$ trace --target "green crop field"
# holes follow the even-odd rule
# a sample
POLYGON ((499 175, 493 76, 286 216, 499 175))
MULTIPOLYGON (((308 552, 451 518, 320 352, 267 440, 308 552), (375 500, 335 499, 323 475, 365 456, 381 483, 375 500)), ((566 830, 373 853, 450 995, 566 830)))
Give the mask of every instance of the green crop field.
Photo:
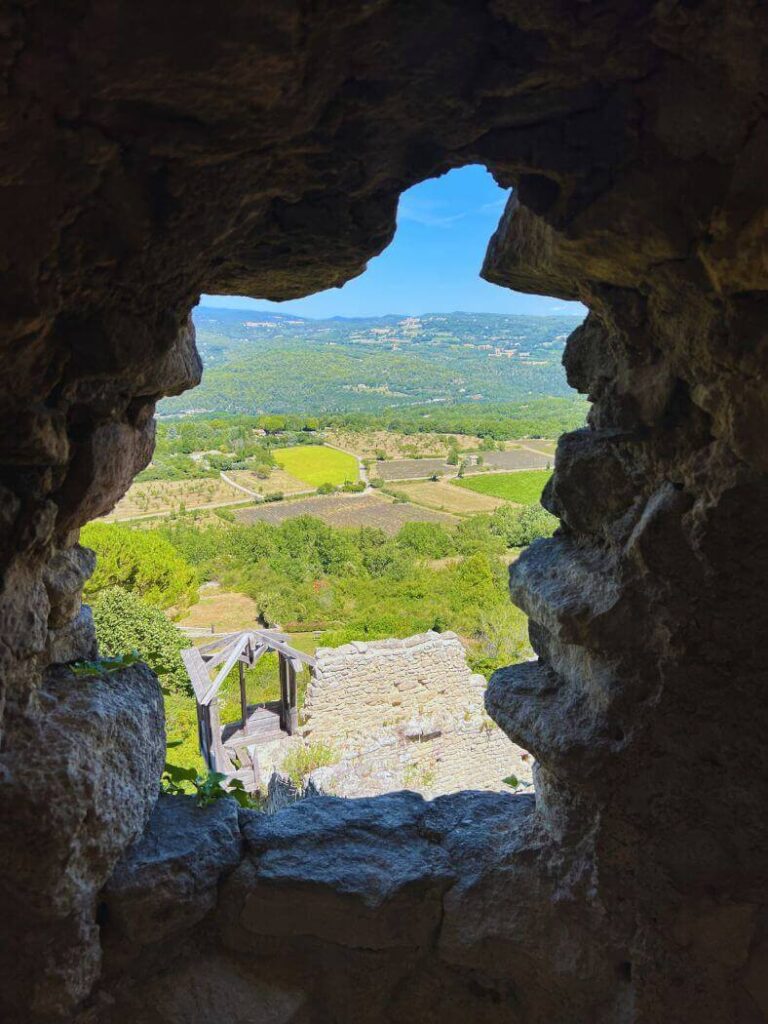
POLYGON ((531 470, 506 473, 485 474, 454 481, 457 485, 482 494, 488 495, 524 505, 530 505, 538 503, 544 486, 551 475, 549 470, 531 470))
POLYGON ((325 446, 306 445, 275 450, 275 461, 288 473, 311 486, 318 487, 326 483, 340 485, 347 481, 357 482, 359 478, 359 470, 358 463, 354 456, 325 446))

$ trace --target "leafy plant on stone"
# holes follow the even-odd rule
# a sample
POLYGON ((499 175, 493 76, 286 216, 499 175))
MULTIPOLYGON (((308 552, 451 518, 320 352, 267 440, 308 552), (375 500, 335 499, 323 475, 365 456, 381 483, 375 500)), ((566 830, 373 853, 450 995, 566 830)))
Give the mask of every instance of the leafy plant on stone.
POLYGON ((109 673, 115 672, 139 662, 141 658, 137 651, 133 651, 114 657, 105 657, 92 660, 82 660, 71 663, 69 667, 73 674, 79 677, 94 677, 109 673))
POLYGON ((161 782, 161 789, 164 793, 175 796, 184 795, 194 795, 198 807, 207 807, 221 799, 228 798, 233 799, 243 808, 259 808, 259 801, 248 794, 240 780, 235 779, 225 785, 227 776, 219 772, 207 771, 203 776, 193 768, 185 768, 166 763, 161 782))

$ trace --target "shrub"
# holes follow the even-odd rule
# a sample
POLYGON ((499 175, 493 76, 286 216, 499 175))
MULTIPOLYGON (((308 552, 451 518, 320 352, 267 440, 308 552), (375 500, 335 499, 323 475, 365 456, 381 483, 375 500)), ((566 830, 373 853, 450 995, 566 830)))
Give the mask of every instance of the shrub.
POLYGON ((509 506, 502 506, 493 512, 490 518, 490 528, 493 533, 503 538, 508 547, 524 547, 538 539, 551 536, 559 524, 558 520, 539 505, 532 505, 521 508, 516 508, 509 506))
POLYGON ((146 604, 134 594, 116 586, 100 592, 91 604, 100 651, 108 656, 116 657, 135 650, 157 675, 165 688, 181 693, 191 694, 191 687, 179 653, 189 643, 160 610, 146 604))
POLYGON ((81 536, 82 543, 96 551, 97 559, 95 572, 84 588, 85 597, 91 598, 104 590, 117 586, 128 590, 156 607, 185 606, 197 598, 197 574, 173 546, 157 532, 137 530, 115 524, 91 523, 83 529, 81 536))
POLYGON ((403 526, 396 535, 396 540, 399 545, 425 558, 442 558, 452 553, 454 549, 452 540, 446 529, 437 523, 421 522, 411 522, 403 526))
POLYGON ((328 766, 339 762, 339 757, 330 745, 315 741, 291 749, 285 757, 282 764, 282 769, 291 779, 295 786, 301 786, 305 778, 318 768, 328 766))

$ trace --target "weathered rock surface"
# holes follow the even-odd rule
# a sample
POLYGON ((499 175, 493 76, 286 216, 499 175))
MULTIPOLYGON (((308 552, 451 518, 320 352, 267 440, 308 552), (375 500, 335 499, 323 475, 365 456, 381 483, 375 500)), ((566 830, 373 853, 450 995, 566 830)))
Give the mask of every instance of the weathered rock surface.
MULTIPOLYGON (((545 502, 562 520, 560 535, 530 548, 512 569, 512 594, 527 611, 540 664, 501 672, 489 691, 489 708, 510 735, 539 758, 536 821, 499 823, 498 870, 462 906, 468 936, 450 940, 451 958, 475 965, 478 946, 494 965, 492 984, 478 967, 446 967, 432 946, 398 947, 429 932, 415 921, 400 933, 380 881, 356 867, 359 889, 336 895, 329 871, 307 881, 316 914, 309 924, 299 918, 293 842, 310 850, 304 833, 270 832, 233 874, 266 912, 282 882, 268 845, 279 844, 289 865, 290 919, 304 938, 242 928, 248 955, 202 941, 201 923, 174 934, 179 959, 143 991, 144 978, 126 973, 99 1007, 125 1019, 208 1020, 204 992, 227 988, 232 1019, 248 1019, 247 1005, 262 999, 263 1019, 495 1020, 749 1024, 766 1018, 764 989, 768 779, 764 639, 768 634, 767 294, 768 10, 750 0, 531 4, 520 0, 227 5, 212 23, 209 7, 170 0, 164 5, 20 0, 0 17, 2 231, 0 497, 0 747, 11 811, 0 822, 3 948, 13 961, 0 992, 0 1013, 13 1022, 71 1019, 98 972, 94 893, 148 816, 159 771, 160 721, 157 694, 141 669, 93 717, 94 682, 46 677, 49 664, 87 653, 93 638, 63 566, 75 567, 78 526, 113 505, 152 453, 154 401, 196 383, 200 372, 188 312, 202 290, 283 299, 344 283, 391 240, 398 196, 412 183, 478 161, 515 190, 488 251, 483 275, 501 285, 583 301, 591 312, 565 351, 569 380, 593 401, 587 429, 563 439, 545 502), (277 941, 313 952, 311 993, 268 948, 277 941), (380 948, 340 946, 325 934, 362 942, 369 925, 380 948), (516 936, 530 928, 527 961, 516 936)), ((429 882, 429 843, 399 803, 376 826, 348 818, 344 827, 392 872, 387 830, 398 829, 418 862, 427 920, 432 922, 441 882, 429 882)), ((352 854, 326 822, 329 846, 352 854)))
POLYGON ((0 759, 0 861, 0 904, 4 909, 0 925, 0 966, 4 976, 3 995, 9 1020, 24 1020, 24 1012, 43 1016, 61 1014, 87 994, 100 969, 100 950, 96 920, 96 898, 126 846, 142 832, 157 797, 158 779, 164 762, 163 707, 158 681, 145 666, 137 665, 99 677, 78 678, 64 668, 51 673, 35 696, 39 711, 12 718, 0 759))
MULTIPOLYGON (((194 1010, 194 1020, 213 1021, 217 1006, 250 1021, 406 1021, 419 992, 430 995, 422 1019, 436 1022, 546 1020, 553 1005, 573 1009, 575 975, 594 954, 585 947, 561 960, 570 940, 587 938, 574 921, 561 948, 549 947, 556 867, 542 880, 546 835, 538 823, 532 798, 469 791, 427 802, 415 794, 402 793, 360 801, 313 796, 271 816, 242 811, 239 819, 246 850, 241 863, 231 874, 230 814, 222 845, 222 805, 201 810, 172 798, 162 799, 144 837, 129 850, 104 895, 107 910, 102 928, 106 949, 129 948, 135 961, 94 998, 100 1019, 175 1022, 194 1010), (205 885, 219 877, 219 903, 197 930, 158 945, 151 923, 160 900, 173 893, 166 880, 175 878, 193 849, 212 851, 205 885), (516 991, 536 960, 556 965, 564 992, 547 994, 544 979, 526 990, 541 988, 542 1004, 524 1010, 516 991), (129 937, 117 906, 141 905, 151 899, 153 911, 129 937), (509 958, 517 964, 515 979, 509 976, 509 958), (196 835, 190 837, 186 826, 194 820, 196 835), (249 998, 251 1017, 241 1016, 249 998)), ((578 1005, 586 1013, 604 997, 585 986, 578 1005)), ((178 920, 197 906, 186 889, 179 893, 178 920)), ((614 971, 609 958, 603 970, 614 971)))
POLYGON ((218 884, 223 875, 240 863, 242 842, 238 822, 238 807, 234 800, 222 799, 206 809, 197 808, 194 798, 161 796, 144 833, 126 852, 117 865, 102 895, 102 905, 113 947, 126 954, 135 953, 144 945, 167 942, 174 933, 197 924, 215 905, 218 884))

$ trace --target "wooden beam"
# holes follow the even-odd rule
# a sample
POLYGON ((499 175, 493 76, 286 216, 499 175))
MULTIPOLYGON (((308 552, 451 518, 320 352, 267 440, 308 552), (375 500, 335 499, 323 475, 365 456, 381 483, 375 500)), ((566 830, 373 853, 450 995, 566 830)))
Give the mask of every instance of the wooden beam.
POLYGON ((284 642, 272 639, 265 635, 264 640, 268 647, 289 658, 297 660, 312 667, 316 664, 316 659, 284 642))
POLYGON ((210 678, 204 661, 200 654, 198 649, 193 647, 181 651, 181 657, 190 679, 198 703, 202 701, 210 686, 210 678))
MULTIPOLYGON (((208 657, 204 658, 206 666, 209 671, 225 661, 233 649, 233 644, 229 644, 225 647, 208 657)), ((238 638, 234 645, 241 642, 240 638, 238 638)))
POLYGON ((241 657, 241 661, 251 667, 253 667, 260 659, 264 654, 268 652, 268 649, 265 645, 261 644, 251 651, 250 657, 245 652, 241 657))
POLYGON ((234 645, 230 654, 226 661, 214 680, 209 689, 200 702, 204 704, 210 704, 222 683, 238 660, 243 648, 247 641, 245 634, 242 635, 242 645, 238 644, 234 645))

